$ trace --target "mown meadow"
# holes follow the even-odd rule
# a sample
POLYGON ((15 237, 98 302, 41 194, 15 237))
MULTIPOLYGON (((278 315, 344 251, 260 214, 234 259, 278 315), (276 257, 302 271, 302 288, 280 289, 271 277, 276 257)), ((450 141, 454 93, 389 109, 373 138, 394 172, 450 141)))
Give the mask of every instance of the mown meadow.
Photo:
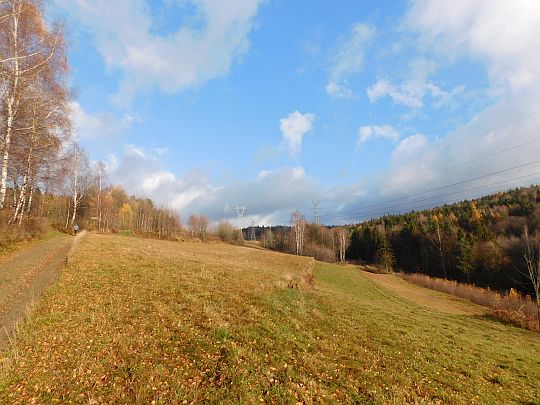
POLYGON ((306 258, 217 243, 171 242, 91 233, 80 243, 60 277, 21 326, 16 338, 2 354, 2 373, 0 381, 0 402, 11 403, 195 403, 334 403, 539 403, 540 335, 484 316, 452 314, 421 306, 391 293, 364 275, 357 267, 320 263, 306 258))

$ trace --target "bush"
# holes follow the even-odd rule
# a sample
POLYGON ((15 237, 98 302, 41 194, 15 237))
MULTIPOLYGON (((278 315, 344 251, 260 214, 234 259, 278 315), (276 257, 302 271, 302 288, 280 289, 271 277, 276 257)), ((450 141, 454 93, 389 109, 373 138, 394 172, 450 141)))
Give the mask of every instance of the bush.
POLYGON ((539 331, 537 310, 534 302, 530 296, 522 294, 513 288, 506 292, 499 292, 486 288, 481 288, 471 284, 466 284, 439 278, 434 278, 421 274, 416 273, 400 275, 402 278, 409 282, 434 290, 454 295, 468 300, 474 303, 490 308, 493 315, 499 318, 530 330, 539 331))
POLYGON ((227 243, 242 244, 244 243, 243 235, 241 230, 234 228, 229 222, 225 221, 218 224, 217 234, 218 238, 222 241, 227 243))
POLYGON ((224 242, 228 242, 229 243, 233 241, 234 229, 232 225, 228 222, 224 221, 226 222, 221 222, 218 226, 217 235, 220 240, 224 242))
POLYGON ((29 218, 20 225, 16 224, 9 226, 4 225, 0 226, 0 250, 5 250, 15 243, 26 240, 31 240, 43 236, 49 228, 47 220, 43 218, 29 218))
POLYGON ((304 249, 303 255, 312 257, 319 261, 329 262, 330 263, 335 262, 335 254, 333 250, 329 248, 323 246, 312 244, 307 244, 304 249))

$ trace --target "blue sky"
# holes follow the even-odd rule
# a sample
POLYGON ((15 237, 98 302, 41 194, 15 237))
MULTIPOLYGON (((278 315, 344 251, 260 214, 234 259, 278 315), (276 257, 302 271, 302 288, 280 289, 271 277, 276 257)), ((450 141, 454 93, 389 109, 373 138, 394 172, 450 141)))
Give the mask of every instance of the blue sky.
POLYGON ((247 217, 261 224, 286 222, 294 209, 301 209, 309 219, 313 200, 320 200, 324 223, 352 222, 381 214, 432 205, 540 180, 540 164, 533 163, 540 150, 538 138, 540 99, 540 56, 540 3, 534 0, 512 2, 463 0, 441 3, 433 0, 397 1, 173 0, 52 0, 48 12, 66 21, 71 42, 70 57, 78 99, 74 104, 75 134, 94 160, 106 161, 110 181, 124 186, 131 193, 148 196, 162 204, 177 208, 184 218, 193 213, 205 213, 215 220, 234 219, 233 206, 245 204, 247 217), (448 186, 483 175, 482 179, 448 186), (436 187, 440 192, 423 193, 436 187))

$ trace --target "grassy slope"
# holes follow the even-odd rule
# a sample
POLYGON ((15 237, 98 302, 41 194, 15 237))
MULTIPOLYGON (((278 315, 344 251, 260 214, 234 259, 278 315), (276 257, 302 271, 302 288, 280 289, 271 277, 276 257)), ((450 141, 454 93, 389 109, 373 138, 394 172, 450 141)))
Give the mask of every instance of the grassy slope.
POLYGON ((4 373, 0 387, 0 401, 25 403, 33 397, 44 403, 58 401, 146 403, 201 402, 255 403, 263 400, 284 403, 323 401, 395 402, 522 403, 538 402, 540 374, 540 336, 481 317, 445 314, 414 305, 384 290, 352 268, 317 263, 314 287, 287 288, 288 279, 298 279, 309 263, 308 259, 224 245, 164 242, 92 234, 80 244, 79 252, 24 326, 12 351, 3 361, 4 373))

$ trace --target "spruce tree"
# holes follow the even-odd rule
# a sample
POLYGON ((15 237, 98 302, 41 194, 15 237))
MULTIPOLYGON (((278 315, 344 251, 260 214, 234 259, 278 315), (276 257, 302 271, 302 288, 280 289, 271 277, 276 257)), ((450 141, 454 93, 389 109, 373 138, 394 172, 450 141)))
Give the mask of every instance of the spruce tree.
POLYGON ((474 269, 473 257, 472 252, 472 244, 468 237, 460 230, 459 230, 457 235, 458 241, 456 248, 456 267, 461 277, 465 279, 469 282, 470 281, 470 277, 474 269))

